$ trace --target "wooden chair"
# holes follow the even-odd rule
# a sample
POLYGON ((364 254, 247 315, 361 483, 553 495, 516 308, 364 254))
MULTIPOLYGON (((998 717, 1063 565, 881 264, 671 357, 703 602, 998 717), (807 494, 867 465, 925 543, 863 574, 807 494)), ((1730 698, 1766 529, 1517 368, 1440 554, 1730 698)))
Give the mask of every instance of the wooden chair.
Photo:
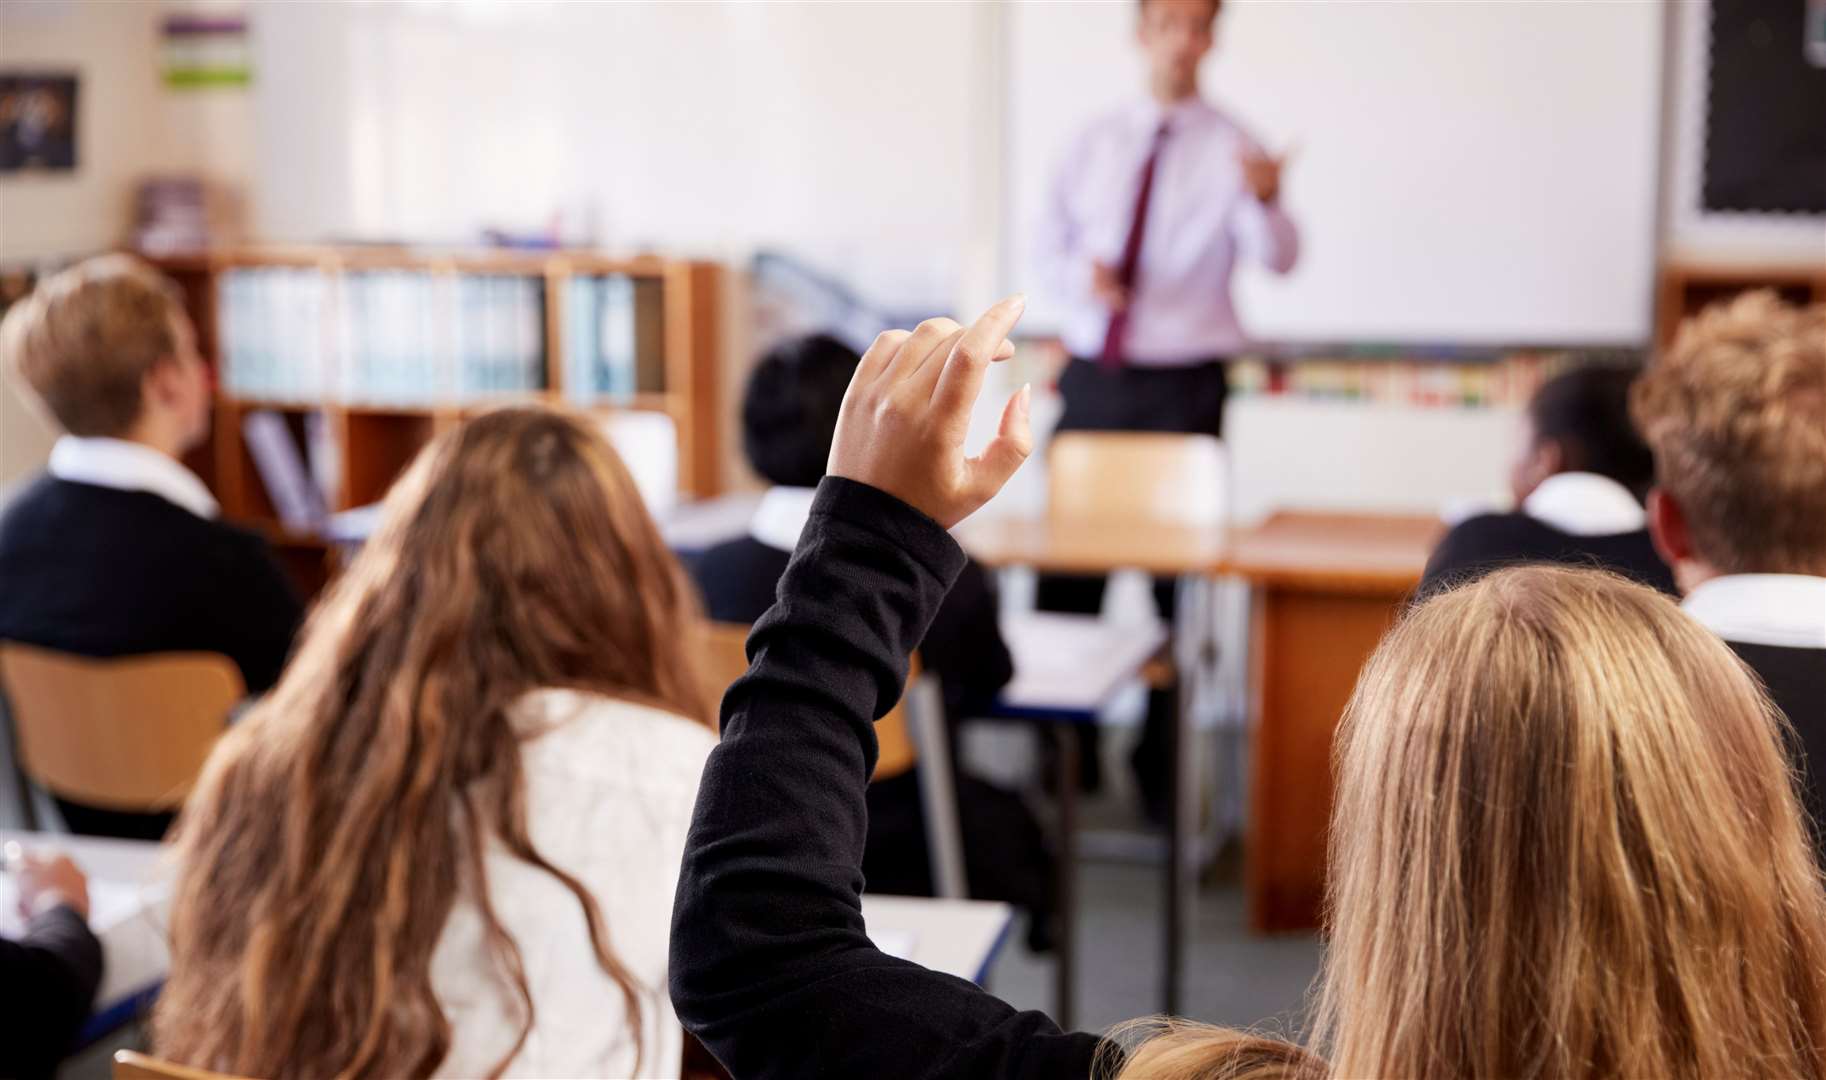
POLYGON ((1154 433, 1070 431, 1054 437, 1048 456, 1048 513, 1052 518, 1124 526, 1212 526, 1224 524, 1229 463, 1222 443, 1213 436, 1154 433))
MULTIPOLYGON (((719 701, 726 689, 750 667, 744 646, 751 627, 741 624, 709 622, 706 629, 705 671, 712 701, 719 701)), ((905 695, 876 725, 879 753, 872 780, 876 781, 892 778, 910 771, 918 761, 918 754, 908 726, 907 701, 905 695)), ((920 678, 918 659, 914 656, 909 674, 909 686, 920 678)))
POLYGON ((51 793, 75 802, 112 810, 149 813, 175 811, 187 795, 234 706, 247 692, 238 668, 227 657, 211 653, 171 653, 97 660, 9 642, 0 645, 0 674, 9 700, 19 767, 26 777, 51 793))
POLYGON ((112 1075, 114 1080, 238 1080, 232 1076, 181 1065, 128 1050, 120 1050, 114 1054, 112 1075))
MULTIPOLYGON (((967 896, 955 781, 942 699, 932 679, 924 678, 916 655, 910 662, 908 685, 901 700, 876 723, 879 751, 873 782, 900 776, 921 764, 919 776, 922 810, 927 824, 935 890, 941 898, 961 899, 967 896)), ((728 686, 749 669, 745 646, 750 629, 747 625, 710 622, 703 629, 705 674, 713 701, 719 700, 728 686)))

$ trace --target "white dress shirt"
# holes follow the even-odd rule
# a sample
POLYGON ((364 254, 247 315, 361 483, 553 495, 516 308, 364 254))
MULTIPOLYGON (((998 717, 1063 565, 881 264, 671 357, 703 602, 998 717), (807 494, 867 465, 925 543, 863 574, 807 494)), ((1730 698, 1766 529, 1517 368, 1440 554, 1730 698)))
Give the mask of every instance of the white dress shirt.
MULTIPOLYGON (((701 773, 717 736, 704 724, 626 701, 555 689, 530 693, 510 713, 517 729, 529 735, 521 750, 529 836, 536 851, 578 880, 600 905, 611 950, 641 985, 641 1065, 635 1070, 635 1042, 619 989, 597 963, 581 905, 563 883, 491 842, 485 857, 486 880, 497 917, 518 945, 535 1010, 533 1029, 504 1074, 509 1077, 677 1077, 681 1059, 683 1034, 669 999, 667 946, 674 895, 701 773)), ((451 1026, 452 1048, 435 1073, 446 1078, 486 1076, 512 1046, 521 1025, 517 995, 498 971, 474 897, 461 897, 451 912, 431 960, 433 990, 451 1026)))
POLYGON ((55 442, 46 469, 56 479, 128 491, 141 491, 155 494, 201 518, 216 518, 220 512, 219 505, 204 483, 182 463, 146 445, 121 439, 64 435, 55 442))
POLYGON ((751 519, 749 533, 752 538, 767 546, 790 554, 795 550, 800 536, 807 523, 817 489, 776 485, 764 493, 751 519))
POLYGON ((1117 266, 1131 227, 1142 170, 1162 121, 1169 126, 1157 163, 1124 345, 1125 360, 1133 366, 1178 366, 1238 353, 1249 342, 1231 302, 1231 274, 1239 256, 1253 259, 1280 273, 1291 269, 1298 255, 1297 228, 1278 204, 1262 204, 1247 187, 1237 158, 1244 147, 1259 150, 1258 144, 1220 111, 1203 100, 1190 99, 1167 107, 1150 100, 1130 104, 1095 120, 1075 139, 1053 176, 1038 244, 1042 277, 1071 307, 1061 338, 1073 356, 1093 359, 1101 355, 1110 314, 1091 293, 1093 261, 1117 266))
POLYGON ((1689 593, 1682 605, 1688 614, 1727 641, 1756 645, 1810 649, 1826 649, 1826 578, 1799 574, 1738 574, 1722 576, 1706 581, 1689 593))
POLYGON ((1553 475, 1540 482, 1521 504, 1521 510, 1527 516, 1569 535, 1580 536, 1613 535, 1640 531, 1647 526, 1646 512, 1642 504, 1628 488, 1615 480, 1599 474, 1584 472, 1566 472, 1553 475))

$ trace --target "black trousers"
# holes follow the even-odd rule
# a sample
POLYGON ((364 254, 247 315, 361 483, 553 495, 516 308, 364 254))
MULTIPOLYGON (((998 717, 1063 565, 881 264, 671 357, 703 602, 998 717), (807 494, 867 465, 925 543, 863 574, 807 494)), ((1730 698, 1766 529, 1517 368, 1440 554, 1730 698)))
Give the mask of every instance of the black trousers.
MULTIPOLYGON (((1123 367, 1108 371, 1094 360, 1072 359, 1059 381, 1065 407, 1056 431, 1130 431, 1221 435, 1223 411, 1228 392, 1227 369, 1219 359, 1173 368, 1123 367)), ((1168 758, 1165 750, 1176 704, 1172 688, 1151 691, 1143 735, 1130 760, 1150 817, 1166 811, 1168 758)), ((1036 607, 1047 611, 1094 614, 1100 611, 1107 580, 1104 576, 1042 575, 1037 584, 1036 607)), ((1081 782, 1091 790, 1101 785, 1095 727, 1081 729, 1081 782)), ((1152 591, 1161 617, 1170 622, 1175 614, 1173 578, 1156 578, 1152 591)))

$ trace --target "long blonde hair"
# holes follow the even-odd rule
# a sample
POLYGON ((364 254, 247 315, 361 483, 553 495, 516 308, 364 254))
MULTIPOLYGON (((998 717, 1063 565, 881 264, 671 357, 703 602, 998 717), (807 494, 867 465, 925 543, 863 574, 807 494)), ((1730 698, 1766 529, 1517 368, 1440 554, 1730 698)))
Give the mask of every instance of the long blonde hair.
POLYGON ((556 686, 645 701, 709 723, 702 684, 684 645, 696 616, 694 595, 646 512, 629 475, 599 432, 579 417, 545 409, 517 408, 488 413, 433 441, 388 496, 380 528, 311 618, 298 654, 274 691, 224 737, 181 815, 176 842, 181 868, 172 920, 172 972, 153 1017, 153 1041, 160 1054, 188 1064, 260 1078, 425 1076, 446 1057, 452 1034, 430 984, 431 957, 459 894, 475 898, 499 972, 517 997, 520 1039, 494 1069, 500 1073, 524 1044, 535 1017, 519 946, 502 926, 489 897, 482 859, 490 840, 562 882, 583 909, 597 962, 621 990, 628 1023, 638 1036, 641 988, 616 957, 598 904, 577 880, 539 855, 529 836, 517 730, 508 712, 530 690, 556 686))
POLYGON ((1327 909, 1330 946, 1318 989, 1313 1047, 1331 1060, 1303 1054, 1239 1073, 1238 1033, 1209 1030, 1134 1050, 1124 1080, 1159 1077, 1685 1077, 1826 1075, 1826 902, 1783 750, 1783 723, 1729 649, 1654 591, 1597 571, 1534 567, 1504 570, 1417 607, 1383 642, 1362 673, 1337 739, 1327 909), (1186 1042, 1203 1039, 1203 1059, 1188 1067, 1186 1042))

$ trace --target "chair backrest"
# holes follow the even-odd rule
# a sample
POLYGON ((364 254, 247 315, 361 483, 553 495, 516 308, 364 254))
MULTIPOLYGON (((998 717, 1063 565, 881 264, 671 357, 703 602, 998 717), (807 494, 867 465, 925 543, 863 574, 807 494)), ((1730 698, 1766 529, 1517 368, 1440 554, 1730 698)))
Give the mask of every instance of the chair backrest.
POLYGON ((231 1076, 177 1064, 128 1050, 120 1050, 114 1054, 112 1075, 114 1080, 237 1080, 231 1076))
POLYGON ((1127 525, 1154 524, 1189 526, 1218 526, 1225 522, 1228 468, 1223 444, 1213 436, 1153 433, 1069 431, 1053 438, 1048 457, 1048 512, 1052 519, 1127 525))
POLYGON ((59 796, 104 809, 137 812, 169 811, 180 806, 226 723, 230 710, 246 694, 240 671, 226 656, 210 653, 170 653, 97 660, 10 642, 0 645, 0 675, 10 702, 20 767, 31 780, 59 796))
MULTIPOLYGON (((728 687, 749 668, 744 646, 750 630, 748 625, 716 622, 708 622, 704 631, 704 670, 712 700, 719 700, 728 687)), ((872 779, 881 780, 904 774, 916 764, 917 754, 908 724, 906 696, 902 698, 876 725, 879 748, 878 762, 872 779)), ((911 662, 909 682, 919 677, 921 669, 916 655, 911 662)))

